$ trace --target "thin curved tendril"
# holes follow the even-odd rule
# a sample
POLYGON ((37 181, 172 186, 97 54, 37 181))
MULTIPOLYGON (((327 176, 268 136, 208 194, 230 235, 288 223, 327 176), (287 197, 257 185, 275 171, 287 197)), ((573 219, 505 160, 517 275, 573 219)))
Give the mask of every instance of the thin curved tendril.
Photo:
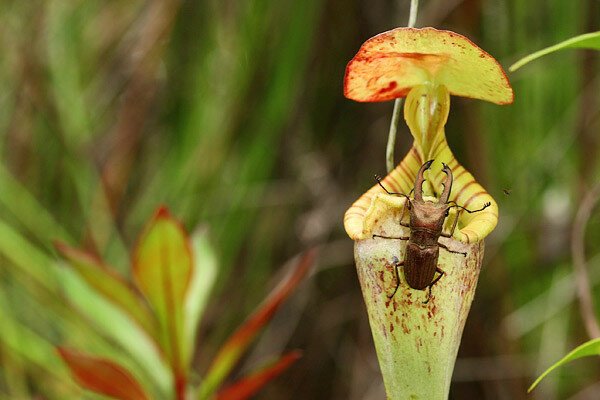
POLYGON ((580 311, 587 332, 591 339, 600 337, 600 327, 594 311, 593 298, 590 287, 589 278, 587 271, 585 255, 585 231, 593 209, 600 199, 600 184, 596 184, 584 197, 577 212, 573 225, 572 231, 571 248, 576 284, 576 288, 579 299, 580 311))

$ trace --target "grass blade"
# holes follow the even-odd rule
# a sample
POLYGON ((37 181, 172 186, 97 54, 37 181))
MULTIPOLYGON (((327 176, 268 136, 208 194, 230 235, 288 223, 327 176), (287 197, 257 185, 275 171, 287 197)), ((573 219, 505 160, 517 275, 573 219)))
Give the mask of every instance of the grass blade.
POLYGON ((577 36, 535 52, 524 57, 510 66, 509 70, 513 72, 530 62, 543 56, 567 48, 576 48, 600 50, 600 31, 577 36))

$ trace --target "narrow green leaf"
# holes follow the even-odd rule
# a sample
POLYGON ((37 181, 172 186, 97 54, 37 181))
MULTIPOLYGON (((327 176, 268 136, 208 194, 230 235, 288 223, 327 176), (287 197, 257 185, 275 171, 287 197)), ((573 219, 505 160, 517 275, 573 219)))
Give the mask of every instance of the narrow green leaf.
POLYGON ((121 366, 110 360, 89 356, 67 348, 58 348, 59 354, 69 367, 74 376, 75 380, 83 387, 94 392, 102 394, 120 400, 147 400, 149 398, 145 391, 131 373, 121 366))
POLYGON ((203 312, 206 306, 217 275, 217 258, 212 247, 209 242, 206 232, 197 232, 192 237, 192 244, 194 264, 193 273, 185 303, 185 330, 186 354, 190 355, 193 354, 197 329, 203 312))
POLYGON ((254 395, 269 382, 281 374, 290 366, 301 357, 301 351, 293 351, 288 353, 272 364, 262 368, 258 371, 247 376, 218 392, 215 400, 245 400, 254 395))
POLYGON ((0 289, 0 325, 1 329, 0 340, 0 348, 3 352, 7 351, 24 360, 29 364, 37 367, 45 374, 46 380, 54 379, 58 381, 64 380, 64 372, 62 368, 55 368, 59 361, 52 343, 29 326, 22 323, 15 318, 11 313, 14 309, 7 300, 7 293, 0 289))
POLYGON ((93 348, 106 354, 125 367, 134 370, 138 373, 137 377, 146 388, 152 388, 157 398, 164 398, 168 393, 172 393, 172 374, 171 369, 164 358, 156 338, 152 338, 120 307, 93 289, 71 268, 61 268, 59 278, 65 295, 72 310, 78 312, 86 318, 85 320, 91 330, 106 338, 111 343, 106 348, 103 344, 97 347, 93 345, 93 339, 78 342, 87 349, 93 348), (118 355, 108 351, 119 348, 118 355))
POLYGON ((600 31, 577 36, 530 54, 524 57, 510 66, 509 70, 513 72, 528 63, 545 55, 567 48, 578 48, 600 50, 600 31))
POLYGON ((209 399, 233 368, 245 351, 253 339, 257 336, 260 331, 272 318, 279 307, 293 292, 313 265, 316 254, 315 249, 305 253, 301 258, 290 276, 276 287, 265 301, 249 318, 227 341, 221 348, 212 363, 200 388, 198 399, 209 399))
POLYGON ((12 265, 22 272, 38 285, 52 293, 57 293, 58 283, 56 280, 55 271, 51 268, 52 262, 52 257, 42 251, 39 247, 35 245, 12 226, 0 220, 0 254, 12 263, 12 265))
POLYGON ((9 171, 4 165, 0 164, 0 186, 2 189, 0 192, 0 203, 13 214, 26 229, 39 239, 42 245, 47 245, 47 238, 54 237, 58 237, 64 240, 68 240, 70 236, 56 220, 48 209, 41 205, 36 197, 23 186, 9 171))
POLYGON ((119 307, 137 323, 153 339, 158 340, 156 322, 146 305, 131 286, 114 270, 104 265, 98 258, 93 255, 77 249, 70 247, 63 243, 57 242, 55 245, 58 250, 70 263, 73 268, 84 281, 107 299, 119 307))
POLYGON ((552 371, 557 368, 569 362, 583 357, 595 355, 600 355, 600 338, 596 338, 589 341, 579 346, 569 353, 564 357, 549 368, 536 379, 532 385, 528 388, 528 393, 532 391, 539 383, 543 379, 552 371))
POLYGON ((186 294, 190 283, 193 266, 192 251, 188 237, 180 223, 173 219, 166 208, 161 207, 157 211, 142 235, 134 251, 133 258, 133 273, 139 287, 155 310, 160 326, 161 345, 172 367, 179 386, 181 380, 185 381, 187 367, 186 363, 189 356, 185 352, 184 311, 186 294))

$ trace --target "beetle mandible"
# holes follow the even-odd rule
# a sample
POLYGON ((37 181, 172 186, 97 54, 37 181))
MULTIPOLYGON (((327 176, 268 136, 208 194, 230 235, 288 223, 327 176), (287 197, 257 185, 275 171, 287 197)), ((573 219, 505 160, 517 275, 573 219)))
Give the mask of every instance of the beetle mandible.
POLYGON ((446 273, 438 267, 439 247, 450 252, 466 256, 466 253, 452 250, 437 240, 441 237, 452 237, 459 218, 459 212, 449 233, 443 233, 444 222, 449 213, 449 209, 455 207, 470 213, 479 212, 492 205, 488 201, 479 210, 470 210, 449 200, 453 179, 452 171, 444 162, 442 171, 447 175, 443 185, 443 191, 437 203, 424 200, 422 187, 425 180, 423 175, 431 166, 434 160, 429 160, 420 167, 414 185, 414 199, 403 193, 396 193, 390 192, 382 185, 380 177, 376 176, 378 182, 385 192, 391 195, 405 196, 406 200, 400 219, 400 225, 410 228, 410 235, 406 237, 393 237, 378 235, 372 235, 375 237, 408 241, 404 261, 395 260, 396 287, 390 298, 394 296, 400 284, 399 273, 399 268, 404 266, 404 275, 407 283, 411 288, 419 290, 430 289, 425 304, 431 299, 431 289, 441 278, 446 273), (407 224, 402 221, 407 207, 410 213, 410 222, 407 224))

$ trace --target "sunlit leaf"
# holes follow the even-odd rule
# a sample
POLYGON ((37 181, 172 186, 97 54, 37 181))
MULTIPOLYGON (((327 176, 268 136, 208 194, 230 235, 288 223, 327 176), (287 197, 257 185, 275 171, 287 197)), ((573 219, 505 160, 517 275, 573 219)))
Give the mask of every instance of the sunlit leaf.
POLYGON ((344 82, 344 95, 350 99, 363 102, 385 101, 406 96, 412 87, 425 84, 444 85, 452 95, 481 99, 499 104, 507 104, 513 102, 513 91, 503 70, 496 60, 465 37, 456 33, 432 28, 398 28, 380 34, 367 40, 347 66, 344 82))
POLYGON ((71 266, 86 283, 110 301, 118 306, 144 329, 152 338, 157 339, 156 323, 150 311, 132 287, 113 269, 106 266, 95 256, 86 252, 70 247, 63 243, 56 243, 56 247, 63 256, 69 261, 71 266))
POLYGON ((162 207, 157 211, 142 235, 134 251, 133 260, 133 273, 138 285, 155 310, 160 326, 161 344, 176 374, 180 378, 185 375, 187 359, 185 352, 184 311, 186 293, 190 283, 192 271, 192 251, 187 235, 179 222, 173 219, 166 208, 162 207))
POLYGON ((535 52, 524 57, 510 66, 509 70, 513 72, 530 62, 543 56, 563 49, 574 48, 589 49, 600 50, 600 31, 577 36, 535 52))
MULTIPOLYGON (((138 380, 147 388, 155 389, 163 395, 172 392, 172 372, 158 346, 157 339, 151 337, 122 309, 101 294, 94 290, 71 268, 61 268, 59 277, 64 293, 73 312, 78 312, 85 317, 85 323, 90 325, 90 329, 105 337, 114 346, 120 348, 119 353, 120 358, 113 358, 127 368, 135 366, 138 380)), ((117 356, 113 353, 106 353, 112 358, 117 356)), ((80 342, 85 345, 87 341, 80 342)))
POLYGON ((206 306, 217 275, 217 258, 205 232, 198 232, 192 236, 192 244, 194 264, 193 274, 191 280, 185 304, 185 338, 187 349, 185 354, 193 354, 197 329, 203 312, 206 306))
POLYGON ((50 267, 52 263, 52 258, 46 253, 28 239, 12 226, 0 220, 0 255, 10 262, 17 269, 41 287, 52 293, 56 293, 59 286, 53 271, 50 267))
POLYGON ((100 358, 89 356, 67 348, 59 348, 58 350, 60 355, 69 367, 76 381, 83 387, 94 392, 118 399, 123 400, 145 400, 149 398, 144 390, 130 372, 112 361, 100 358))
POLYGON ((230 372, 235 365, 246 350, 251 341, 257 336, 259 332, 272 318, 279 307, 289 296, 300 283, 303 278, 313 265, 316 254, 316 250, 312 250, 305 253, 299 261, 291 275, 278 286, 272 292, 266 300, 232 336, 227 341, 218 352, 207 373, 200 389, 199 398, 205 399, 212 395, 230 372))
POLYGON ((583 357, 596 355, 600 355, 600 338, 596 338, 589 341, 579 346, 569 353, 564 357, 549 368, 539 376, 529 388, 528 393, 532 391, 539 383, 543 379, 551 372, 555 369, 569 362, 583 357))
POLYGON ((262 387, 282 373, 290 366, 301 357, 301 351, 293 351, 288 353, 272 364, 256 372, 237 381, 231 385, 219 391, 216 396, 216 400, 244 400, 249 398, 258 392, 262 387))

